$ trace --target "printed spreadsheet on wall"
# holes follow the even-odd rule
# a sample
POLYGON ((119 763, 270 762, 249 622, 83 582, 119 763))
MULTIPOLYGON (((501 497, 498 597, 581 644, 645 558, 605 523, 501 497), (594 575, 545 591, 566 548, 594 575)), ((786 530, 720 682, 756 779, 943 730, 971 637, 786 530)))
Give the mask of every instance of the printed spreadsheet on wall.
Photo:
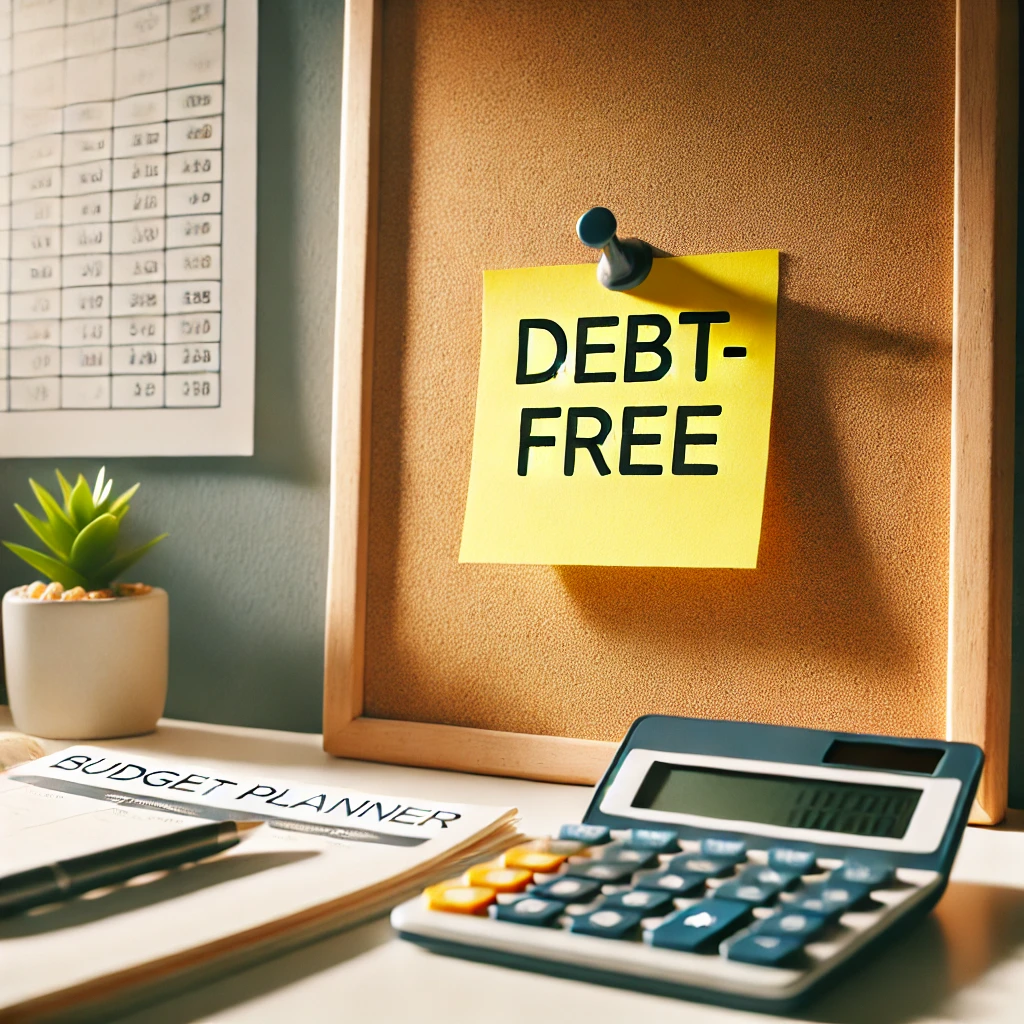
POLYGON ((257 0, 0 0, 0 457, 252 454, 254 386, 257 0))

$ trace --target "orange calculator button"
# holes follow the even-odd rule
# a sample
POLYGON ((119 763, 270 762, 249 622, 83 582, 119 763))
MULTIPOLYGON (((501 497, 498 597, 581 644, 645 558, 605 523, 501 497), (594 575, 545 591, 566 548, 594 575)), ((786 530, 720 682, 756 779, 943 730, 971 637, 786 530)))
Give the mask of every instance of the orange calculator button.
POLYGON ((551 853, 537 849, 533 849, 528 846, 519 846, 508 850, 504 855, 504 863, 507 868, 517 868, 533 872, 551 873, 555 871, 567 859, 567 855, 558 853, 551 853))
POLYGON ((499 866, 492 864, 481 864, 470 868, 466 875, 469 886, 478 886, 489 887, 500 893, 513 893, 523 891, 532 879, 532 871, 515 868, 499 866))
POLYGON ((493 887, 448 881, 431 886, 424 890, 430 910, 435 910, 468 914, 475 914, 484 910, 495 901, 497 891, 493 887))

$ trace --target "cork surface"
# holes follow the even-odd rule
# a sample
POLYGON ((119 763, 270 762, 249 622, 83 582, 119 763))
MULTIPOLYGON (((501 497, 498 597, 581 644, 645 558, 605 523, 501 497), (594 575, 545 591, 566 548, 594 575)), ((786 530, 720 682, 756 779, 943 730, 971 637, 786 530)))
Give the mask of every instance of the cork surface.
MULTIPOLYGON (((944 729, 951 354, 954 68, 954 0, 815 0, 605 1, 577 0, 390 0, 384 7, 379 260, 372 421, 365 715, 615 741, 640 714, 656 712, 937 737, 944 729), (573 235, 577 215, 595 203, 613 208, 622 228, 673 254, 771 248, 782 250, 775 395, 759 566, 753 571, 470 565, 457 562, 471 456, 483 269, 593 261, 573 235)), ((608 527, 643 529, 643 507, 632 522, 608 527)))

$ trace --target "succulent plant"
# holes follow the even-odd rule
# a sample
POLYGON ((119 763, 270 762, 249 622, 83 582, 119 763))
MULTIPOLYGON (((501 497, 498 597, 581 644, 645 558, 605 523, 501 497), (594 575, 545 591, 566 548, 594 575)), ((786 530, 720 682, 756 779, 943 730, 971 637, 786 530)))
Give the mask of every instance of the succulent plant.
POLYGON ((4 545, 13 553, 50 579, 67 588, 80 586, 88 591, 104 589, 168 534, 163 534, 134 549, 122 554, 117 553, 120 525, 129 508, 129 502, 139 487, 138 483, 116 498, 111 498, 113 481, 105 478, 105 468, 101 468, 92 489, 81 473, 73 487, 60 471, 55 471, 63 496, 63 506, 42 486, 30 479, 29 483, 45 516, 44 521, 19 505, 14 505, 22 518, 53 555, 48 554, 5 540, 4 545))

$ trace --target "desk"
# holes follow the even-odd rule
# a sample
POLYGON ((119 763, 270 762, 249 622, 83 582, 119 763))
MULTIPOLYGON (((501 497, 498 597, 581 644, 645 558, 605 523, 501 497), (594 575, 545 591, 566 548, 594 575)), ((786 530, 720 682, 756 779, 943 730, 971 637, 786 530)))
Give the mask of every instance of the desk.
MULTIPOLYGON (((391 1024, 518 1024, 533 1020, 568 1020, 589 1024, 733 1024, 778 1019, 545 977, 433 955, 394 938, 386 919, 381 918, 122 1018, 116 1024, 177 1024, 197 1020, 236 1024, 285 1021, 391 1024)), ((796 1018, 830 1024, 1011 1024, 1024 1019, 1024 812, 1011 812, 1010 821, 996 829, 968 829, 946 894, 931 917, 796 1018)), ((579 820, 589 801, 590 789, 333 759, 322 753, 320 736, 163 720, 156 734, 103 744, 121 749, 189 756, 214 766, 269 767, 280 777, 461 801, 516 805, 522 810, 522 831, 545 834, 567 820, 579 820)), ((6 709, 0 709, 0 728, 10 727, 6 709)), ((48 740, 50 751, 70 744, 48 740)))

